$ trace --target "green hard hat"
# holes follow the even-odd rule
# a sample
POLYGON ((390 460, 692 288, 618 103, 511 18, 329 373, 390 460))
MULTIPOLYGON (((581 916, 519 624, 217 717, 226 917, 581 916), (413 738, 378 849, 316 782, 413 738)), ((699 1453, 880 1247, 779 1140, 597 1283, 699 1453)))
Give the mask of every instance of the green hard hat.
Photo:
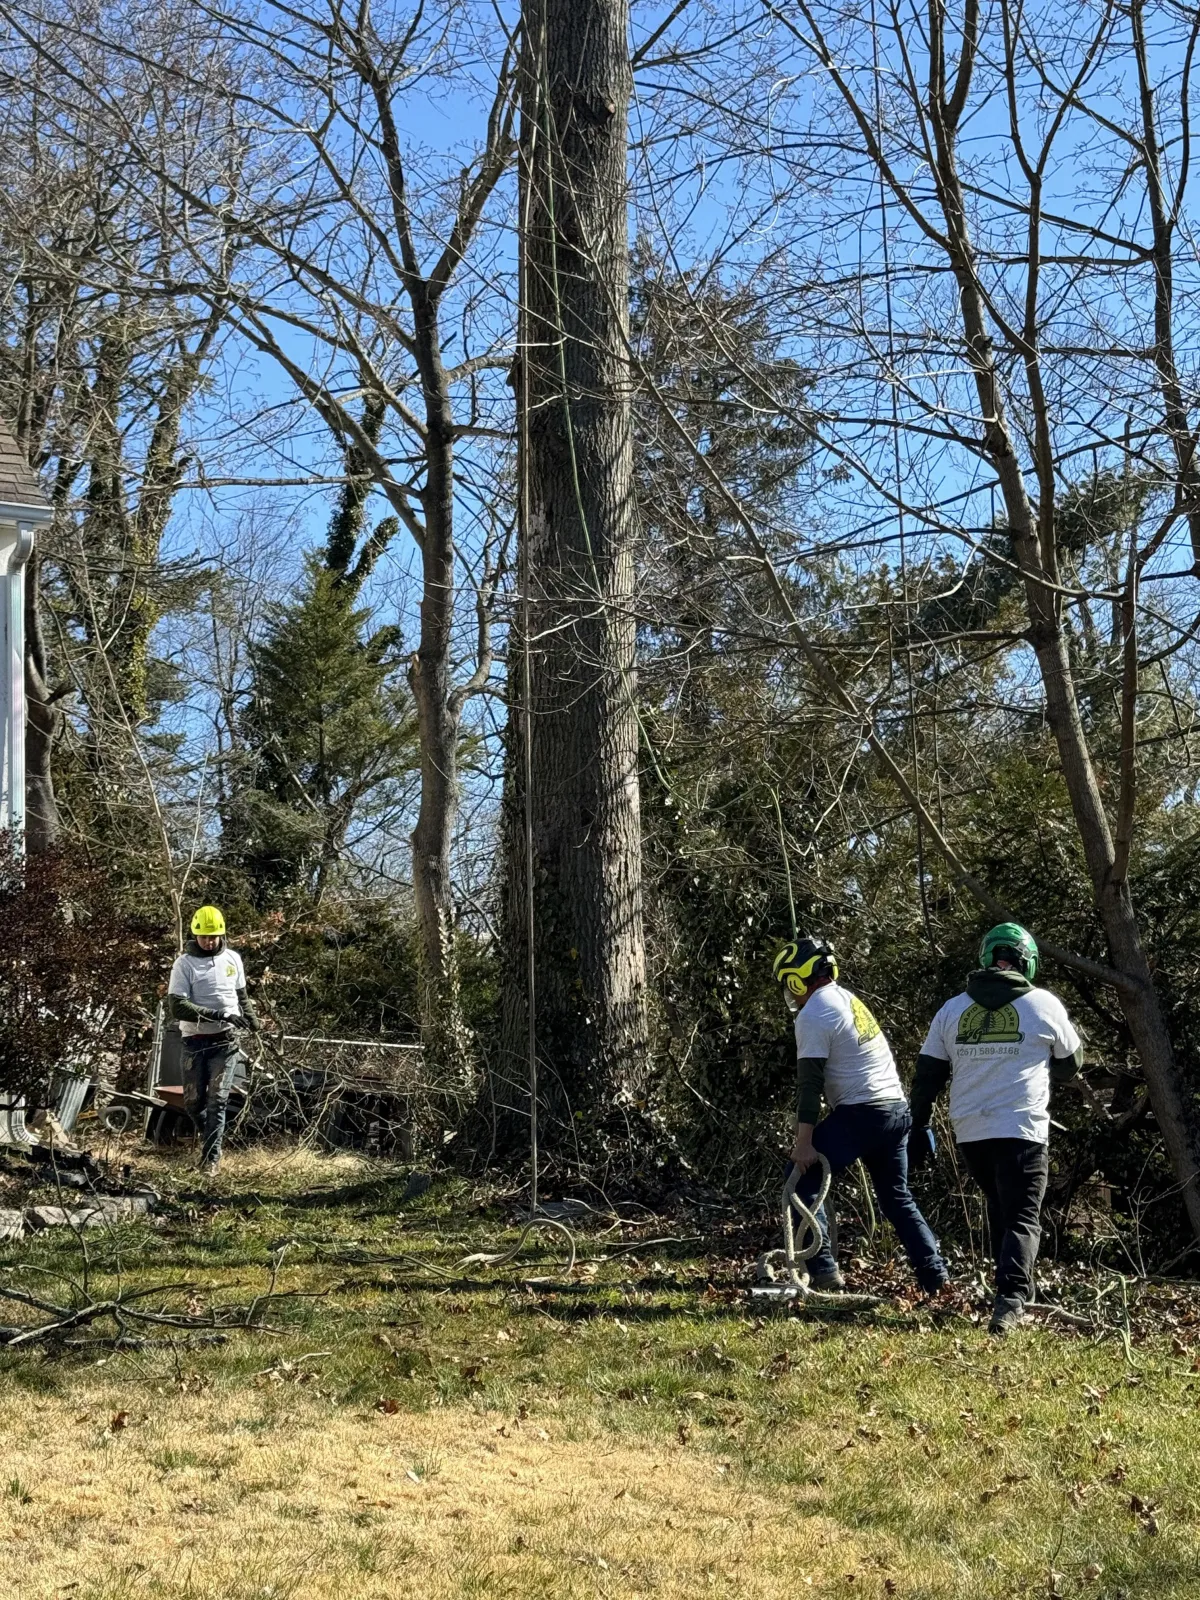
POLYGON ((993 927, 982 938, 979 953, 980 965, 985 969, 992 967, 999 955, 1012 960, 1031 983, 1035 978, 1038 964, 1038 946, 1032 935, 1020 925, 1013 922, 1006 922, 993 927))

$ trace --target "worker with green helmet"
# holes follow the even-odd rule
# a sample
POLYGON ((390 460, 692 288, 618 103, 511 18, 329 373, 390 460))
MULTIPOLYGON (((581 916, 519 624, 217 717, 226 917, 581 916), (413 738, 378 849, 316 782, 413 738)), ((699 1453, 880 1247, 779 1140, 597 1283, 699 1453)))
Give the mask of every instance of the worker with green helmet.
MULTIPOLYGON (((1052 1086, 1074 1077, 1081 1065, 1082 1042, 1061 1001, 1048 990, 1034 986, 1039 948, 1027 929, 1008 921, 985 933, 979 951, 980 968, 969 976, 965 990, 945 1003, 935 1016, 917 1062, 912 1094, 914 1133, 928 1128, 935 1100, 949 1082, 949 1117, 966 1167, 985 1194, 996 1273, 996 1293, 989 1331, 1002 1336, 1019 1323, 1035 1292, 1035 1268, 1041 1232, 1040 1215, 1048 1179, 1049 1103, 1052 1086)), ((925 1156, 925 1147, 915 1139, 909 1165, 919 1168, 925 1156)))
POLYGON ((258 1032, 259 1022, 247 995, 244 967, 240 955, 227 944, 224 915, 216 906, 204 905, 195 912, 190 925, 192 937, 174 963, 168 988, 168 1016, 178 1022, 183 1042, 184 1104, 202 1132, 201 1172, 213 1176, 220 1167, 228 1102, 237 1065, 239 1032, 244 1029, 258 1032))
MULTIPOLYGON (((796 1132, 790 1160, 800 1172, 795 1194, 812 1209, 823 1179, 817 1156, 824 1155, 834 1175, 861 1159, 871 1180, 882 1214, 892 1223, 924 1293, 935 1294, 949 1281, 936 1239, 917 1206, 907 1183, 907 1154, 910 1114, 891 1049, 878 1022, 863 1001, 840 983, 834 949, 823 939, 808 937, 788 940, 774 961, 774 973, 795 1021, 799 1081, 796 1132), (821 1120, 822 1098, 831 1109, 821 1120)), ((822 1291, 846 1287, 832 1252, 824 1209, 815 1212, 822 1231, 821 1246, 809 1263, 810 1285, 822 1291)))

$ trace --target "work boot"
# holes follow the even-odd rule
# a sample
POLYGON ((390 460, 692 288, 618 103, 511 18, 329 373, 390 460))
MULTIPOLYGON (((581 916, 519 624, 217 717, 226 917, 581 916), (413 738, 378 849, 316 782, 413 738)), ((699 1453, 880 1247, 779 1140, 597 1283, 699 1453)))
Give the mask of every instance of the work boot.
POLYGON ((837 1266, 829 1270, 814 1273, 809 1280, 809 1288, 819 1292, 838 1292, 846 1290, 846 1281, 837 1266))
POLYGON ((1006 1335, 1024 1319, 1023 1299, 1018 1295, 998 1295, 995 1301, 992 1317, 988 1329, 990 1334, 1002 1337, 1006 1335))
POLYGON ((218 1174, 221 1166, 221 1155, 216 1155, 211 1157, 202 1159, 199 1165, 199 1172, 202 1178, 213 1178, 218 1174))

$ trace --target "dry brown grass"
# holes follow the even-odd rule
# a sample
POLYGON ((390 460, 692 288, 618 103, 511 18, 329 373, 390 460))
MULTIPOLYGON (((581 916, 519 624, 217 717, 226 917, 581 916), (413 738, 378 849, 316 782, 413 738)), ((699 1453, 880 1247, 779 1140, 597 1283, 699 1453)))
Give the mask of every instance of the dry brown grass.
MULTIPOLYGON (((390 1164, 351 1152, 334 1152, 287 1143, 231 1150, 225 1154, 218 1178, 205 1181, 215 1195, 263 1186, 280 1195, 298 1191, 326 1188, 366 1181, 380 1174, 395 1170, 390 1164)), ((121 1162, 133 1165, 138 1179, 169 1188, 197 1184, 193 1151, 191 1159, 177 1149, 159 1151, 145 1147, 131 1135, 113 1146, 119 1149, 121 1162)))
POLYGON ((515 1272, 446 1278, 461 1255, 506 1235, 504 1215, 452 1178, 411 1199, 407 1171, 344 1155, 262 1149, 233 1155, 216 1188, 205 1190, 179 1158, 139 1157, 137 1170, 175 1197, 156 1220, 77 1238, 55 1230, 0 1250, 0 1281, 78 1295, 85 1266, 90 1294, 174 1284, 165 1302, 196 1315, 245 1304, 278 1274, 279 1298, 227 1342, 151 1329, 146 1345, 113 1350, 103 1326, 84 1330, 80 1343, 0 1354, 0 1600, 369 1600, 454 1596, 845 1596, 889 1600, 1194 1600, 1200 1563, 1200 1509, 1194 1493, 1200 1306, 1171 1286, 1144 1289, 1157 1322, 1123 1340, 1061 1336, 1036 1324, 999 1346, 960 1313, 931 1318, 885 1305, 871 1316, 762 1318, 742 1296, 740 1267, 685 1250, 625 1252, 571 1285, 523 1283, 515 1272))
POLYGON ((650 1448, 608 1437, 567 1438, 553 1419, 521 1422, 463 1408, 392 1414, 338 1411, 300 1389, 261 1388, 227 1396, 162 1392, 153 1410, 112 1423, 129 1391, 96 1385, 66 1401, 7 1398, 0 1410, 5 1447, 0 1506, 0 1593, 15 1600, 131 1600, 154 1596, 178 1600, 372 1600, 384 1596, 537 1595, 789 1596, 832 1587, 880 1596, 894 1567, 885 1542, 852 1537, 825 1517, 805 1514, 795 1489, 771 1495, 745 1487, 732 1467, 683 1447, 650 1448))

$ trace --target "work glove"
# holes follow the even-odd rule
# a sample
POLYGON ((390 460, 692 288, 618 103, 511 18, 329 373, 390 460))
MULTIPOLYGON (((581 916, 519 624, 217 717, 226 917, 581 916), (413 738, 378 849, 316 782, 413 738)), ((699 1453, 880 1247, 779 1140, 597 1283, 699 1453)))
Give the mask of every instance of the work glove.
POLYGON ((231 1012, 224 1015, 223 1019, 225 1023, 239 1031, 248 1028, 250 1025, 247 1018, 243 1014, 236 1012, 231 1012))
POLYGON ((936 1153, 936 1138, 931 1125, 911 1130, 908 1139, 908 1166, 910 1172, 919 1171, 936 1153))
POLYGON ((243 1013, 241 1019, 245 1028, 252 1033, 259 1033, 261 1030, 261 1021, 256 1015, 248 1011, 243 1013))

